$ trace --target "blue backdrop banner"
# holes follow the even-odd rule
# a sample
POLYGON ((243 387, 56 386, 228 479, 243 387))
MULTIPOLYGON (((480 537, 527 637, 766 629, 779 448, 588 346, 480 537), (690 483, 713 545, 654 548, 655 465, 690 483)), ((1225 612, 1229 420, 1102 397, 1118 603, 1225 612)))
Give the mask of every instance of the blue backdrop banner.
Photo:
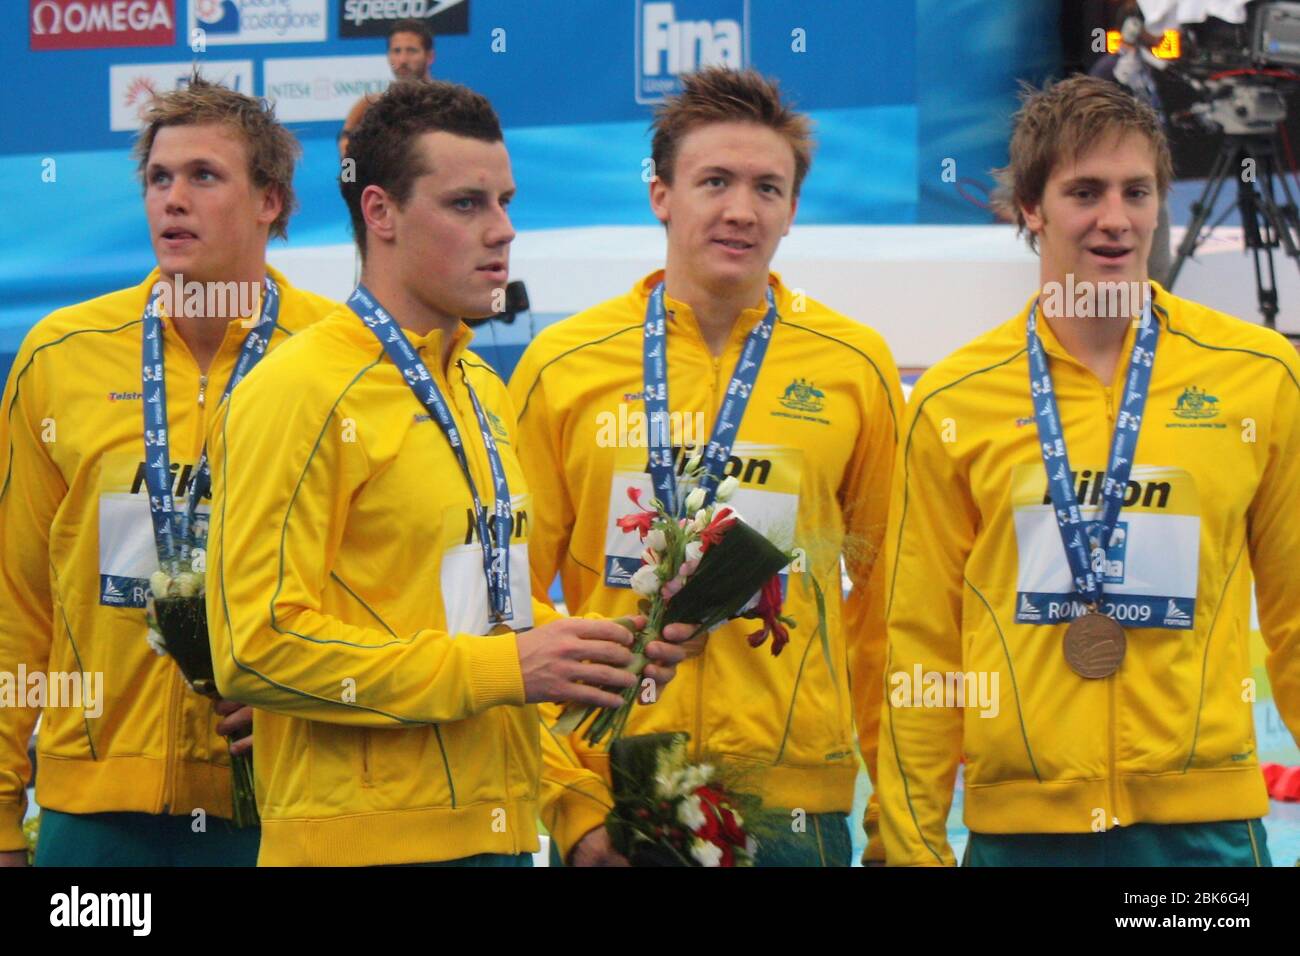
POLYGON ((17 91, 0 101, 0 173, 6 184, 0 264, 0 365, 36 319, 53 308, 133 283, 153 264, 131 148, 141 113, 153 94, 184 85, 194 68, 241 91, 267 97, 305 146, 295 183, 301 206, 289 229, 291 246, 347 242, 346 212, 337 191, 336 136, 347 110, 364 93, 381 91, 390 80, 384 35, 395 16, 424 16, 437 32, 433 75, 466 83, 491 98, 506 128, 519 194, 511 213, 520 229, 650 223, 644 180, 649 152, 647 128, 656 102, 679 88, 679 76, 708 62, 753 67, 779 78, 786 93, 815 119, 818 151, 801 199, 799 222, 817 224, 977 223, 990 221, 983 206, 992 167, 1003 162, 1017 76, 1040 80, 1059 64, 1055 3, 1044 0, 856 0, 576 0, 547 4, 502 0, 13 0, 0 15, 0 58, 17 91))

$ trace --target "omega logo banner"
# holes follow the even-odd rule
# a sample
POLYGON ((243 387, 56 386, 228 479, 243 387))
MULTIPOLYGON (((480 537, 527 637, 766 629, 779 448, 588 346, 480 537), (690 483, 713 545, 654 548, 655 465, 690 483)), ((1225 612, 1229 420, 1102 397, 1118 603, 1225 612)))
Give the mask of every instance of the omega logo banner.
POLYGON ((29 0, 29 30, 30 48, 35 51, 152 46, 170 46, 176 42, 176 0, 29 0))

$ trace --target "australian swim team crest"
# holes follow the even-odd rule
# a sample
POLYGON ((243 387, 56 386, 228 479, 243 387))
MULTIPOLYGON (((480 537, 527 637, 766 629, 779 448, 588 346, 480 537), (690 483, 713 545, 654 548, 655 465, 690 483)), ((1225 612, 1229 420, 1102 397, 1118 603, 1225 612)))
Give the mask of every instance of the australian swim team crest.
POLYGON ((1220 400, 1218 396, 1208 393, 1204 387, 1189 385, 1181 392, 1172 411, 1172 415, 1177 420, 1168 422, 1166 428, 1226 428, 1226 424, 1218 420, 1221 410, 1220 400))
POLYGON ((1182 393, 1178 399, 1173 414, 1180 418, 1202 419, 1215 417, 1218 413, 1218 397, 1206 393, 1205 389, 1194 386, 1188 386, 1182 393))
POLYGON ((504 444, 508 444, 509 434, 501 418, 490 409, 484 407, 484 412, 489 422, 490 429, 497 441, 504 444))
POLYGON ((795 378, 786 389, 779 403, 790 409, 801 411, 816 412, 821 410, 824 404, 825 394, 804 378, 795 378))
POLYGON ((826 424, 830 424, 829 420, 815 415, 823 410, 826 403, 826 395, 821 389, 817 388, 814 382, 801 377, 796 377, 790 383, 778 399, 779 404, 790 411, 786 412, 773 410, 772 414, 778 417, 789 418, 826 424))

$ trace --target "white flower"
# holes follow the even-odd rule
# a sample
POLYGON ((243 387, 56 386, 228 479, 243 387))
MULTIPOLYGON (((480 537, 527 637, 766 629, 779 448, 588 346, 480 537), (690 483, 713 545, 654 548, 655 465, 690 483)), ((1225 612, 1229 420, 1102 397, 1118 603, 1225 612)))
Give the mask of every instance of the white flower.
POLYGON ((695 535, 700 535, 708 525, 711 519, 711 510, 701 509, 696 512, 695 518, 691 521, 686 530, 688 534, 695 535))
POLYGON ((686 500, 686 510, 689 512, 697 511, 703 507, 705 501, 706 493, 703 488, 697 487, 691 491, 686 500))
POLYGON ((191 597, 199 595, 203 588, 203 574, 192 572, 183 572, 177 577, 176 581, 178 592, 181 597, 191 597))
POLYGON ((690 853, 703 867, 720 867, 722 855, 722 849, 714 844, 697 838, 692 842, 690 853))
POLYGON ((657 773, 655 777, 656 789, 656 796, 662 798, 670 797, 674 795, 674 786, 675 772, 669 771, 657 773))
POLYGON ((701 559, 703 551, 703 544, 698 541, 692 541, 686 544, 684 557, 686 561, 694 561, 698 562, 701 559))
POLYGON ((679 738, 671 744, 659 750, 656 760, 656 795, 662 798, 672 798, 680 795, 678 789, 681 779, 681 770, 685 761, 685 741, 679 738))
POLYGON ((155 598, 166 598, 169 594, 172 581, 171 577, 163 570, 159 570, 150 576, 150 588, 155 598))
POLYGON ((704 452, 703 446, 698 446, 688 460, 686 471, 694 471, 701 464, 704 452))
POLYGON ((657 528, 651 530, 646 537, 645 543, 648 548, 658 553, 664 552, 667 548, 667 540, 666 536, 662 530, 657 528))
POLYGON ((727 502, 733 495, 739 486, 739 480, 734 476, 727 476, 718 486, 715 495, 716 499, 720 502, 727 502))
POLYGON ((675 799, 684 795, 688 792, 683 785, 684 775, 682 769, 674 769, 656 779, 660 782, 661 796, 671 799, 675 799))
POLYGON ((161 634, 151 627, 147 631, 146 638, 149 645, 159 656, 167 655, 167 650, 166 645, 161 634))
POLYGON ((695 788, 688 785, 689 781, 686 769, 679 769, 662 770, 656 776, 656 790, 659 797, 671 800, 689 797, 695 788))
POLYGON ((678 803, 676 811, 676 817, 680 823, 692 832, 704 826, 707 822, 707 818, 701 808, 701 799, 693 793, 678 803))
POLYGON ((713 772, 712 766, 705 764, 703 765, 695 765, 687 767, 684 772, 684 787, 690 793, 710 782, 713 772))
POLYGON ((660 591, 661 583, 655 567, 648 565, 644 565, 631 576, 630 587, 638 594, 647 598, 651 598, 660 591))

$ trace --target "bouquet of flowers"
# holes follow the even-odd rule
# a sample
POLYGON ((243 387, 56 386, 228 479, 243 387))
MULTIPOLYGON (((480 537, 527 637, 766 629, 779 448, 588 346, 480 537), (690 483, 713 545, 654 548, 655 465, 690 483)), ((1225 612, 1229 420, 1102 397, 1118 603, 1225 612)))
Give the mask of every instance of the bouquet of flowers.
POLYGON ((614 741, 610 753, 615 802, 605 822, 614 847, 635 866, 753 867, 759 844, 755 829, 770 828, 757 797, 730 790, 715 764, 688 762, 686 733, 637 735, 614 741))
MULTIPOLYGON (((183 544, 177 557, 151 576, 149 593, 146 598, 147 639, 151 648, 160 655, 169 654, 177 664, 189 687, 196 692, 211 698, 218 698, 207 628, 205 597, 205 548, 196 545, 187 527, 181 537, 183 544)), ((258 825, 259 817, 255 798, 251 751, 231 756, 232 778, 233 822, 238 827, 258 825)), ((196 520, 191 527, 198 541, 205 541, 206 521, 196 520)))
MULTIPOLYGON (((728 503, 738 486, 737 478, 727 477, 718 484, 714 503, 705 505, 706 491, 697 485, 702 474, 701 455, 698 451, 685 468, 682 484, 697 484, 685 497, 686 516, 672 515, 658 498, 643 506, 641 489, 632 486, 627 493, 638 510, 617 520, 624 533, 638 533, 645 546, 641 567, 631 576, 631 588, 642 597, 639 607, 648 620, 634 641, 631 669, 639 678, 646 664, 645 645, 659 638, 666 624, 697 623, 701 634, 737 616, 760 618, 761 626, 748 637, 750 645, 757 648, 772 635, 771 654, 779 655, 789 639, 788 629, 796 623, 782 613, 782 588, 778 574, 793 559, 748 524, 728 503)), ((555 725, 555 733, 568 736, 595 714, 584 732, 584 739, 597 745, 608 735, 620 737, 639 689, 635 684, 623 692, 623 705, 609 710, 586 705, 568 705, 555 725)), ((679 488, 678 501, 685 489, 679 488)))

